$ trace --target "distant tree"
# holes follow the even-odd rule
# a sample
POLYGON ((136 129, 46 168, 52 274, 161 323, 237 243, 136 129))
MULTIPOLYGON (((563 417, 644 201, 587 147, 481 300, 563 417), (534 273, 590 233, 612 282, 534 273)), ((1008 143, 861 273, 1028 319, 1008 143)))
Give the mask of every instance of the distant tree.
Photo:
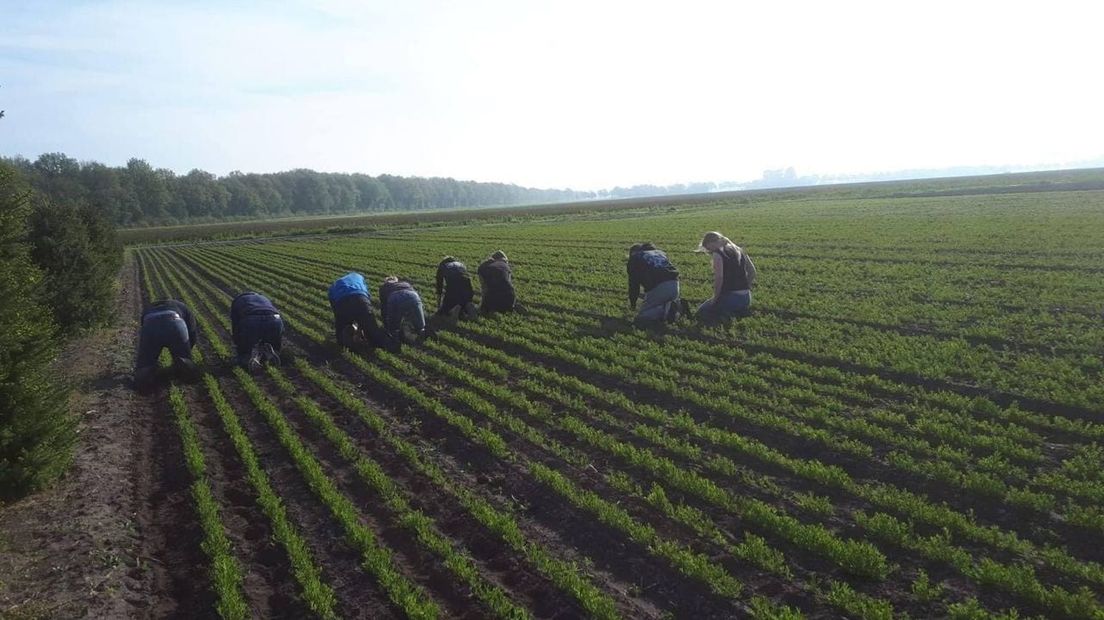
POLYGON ((198 169, 180 177, 166 169, 154 169, 146 160, 130 159, 125 167, 110 167, 94 162, 81 163, 60 153, 46 153, 33 162, 20 158, 0 159, 22 172, 35 188, 59 204, 87 203, 106 215, 114 223, 125 226, 213 220, 232 217, 391 211, 519 204, 585 199, 596 195, 591 192, 527 188, 509 184, 466 181, 440 177, 428 178, 354 174, 321 173, 306 169, 266 174, 243 174, 236 171, 222 178, 198 169))
POLYGON ((139 216, 144 219, 163 220, 168 217, 171 197, 167 181, 173 174, 168 171, 162 172, 154 169, 144 160, 133 158, 127 162, 126 173, 140 210, 139 216))

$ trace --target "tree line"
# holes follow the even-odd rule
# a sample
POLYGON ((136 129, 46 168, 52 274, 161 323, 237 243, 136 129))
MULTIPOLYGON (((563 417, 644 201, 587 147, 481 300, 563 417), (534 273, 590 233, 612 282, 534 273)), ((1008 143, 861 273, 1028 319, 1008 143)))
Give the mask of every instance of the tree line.
POLYGON ((595 198, 597 193, 568 190, 527 188, 511 184, 453 180, 449 178, 430 178, 318 172, 305 169, 266 174, 233 172, 222 177, 197 169, 181 176, 165 168, 155 168, 142 159, 130 159, 125 166, 113 167, 95 162, 81 162, 62 153, 45 153, 33 161, 20 157, 6 159, 7 163, 21 172, 37 191, 58 202, 87 204, 105 214, 112 223, 123 227, 285 216, 366 213, 564 202, 595 198))
POLYGON ((68 383, 56 373, 55 359, 63 344, 90 328, 108 323, 112 317, 116 277, 124 255, 113 224, 101 210, 85 200, 60 201, 34 189, 18 168, 0 160, 0 500, 11 500, 45 485, 65 471, 71 459, 76 423, 68 411, 68 383))

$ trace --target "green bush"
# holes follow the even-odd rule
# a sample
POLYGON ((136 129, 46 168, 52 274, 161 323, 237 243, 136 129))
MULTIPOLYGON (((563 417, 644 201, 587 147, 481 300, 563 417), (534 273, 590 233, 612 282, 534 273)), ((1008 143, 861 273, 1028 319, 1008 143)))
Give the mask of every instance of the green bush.
POLYGON ((10 168, 0 165, 0 499, 13 499, 41 487, 62 473, 70 461, 75 432, 75 422, 67 411, 65 394, 49 375, 49 365, 56 348, 55 330, 49 310, 36 297, 44 282, 42 273, 31 260, 25 239, 29 192, 26 187, 10 168))
POLYGON ((52 308, 55 321, 67 338, 81 330, 105 324, 112 316, 115 278, 122 261, 122 249, 110 224, 102 212, 83 204, 58 204, 39 197, 29 219, 29 236, 31 247, 31 258, 45 274, 44 300, 52 308))

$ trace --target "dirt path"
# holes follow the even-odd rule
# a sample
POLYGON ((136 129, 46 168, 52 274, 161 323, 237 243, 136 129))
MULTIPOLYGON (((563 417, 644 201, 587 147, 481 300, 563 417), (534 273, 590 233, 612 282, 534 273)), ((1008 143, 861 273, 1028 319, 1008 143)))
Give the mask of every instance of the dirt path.
POLYGON ((185 613, 187 600, 205 595, 188 591, 178 574, 202 571, 188 545, 191 516, 186 473, 178 456, 179 449, 163 395, 152 400, 138 396, 128 387, 141 300, 134 262, 129 259, 121 274, 115 325, 69 345, 57 363, 59 372, 77 383, 69 405, 79 420, 79 437, 70 471, 53 488, 0 509, 0 617, 26 618, 125 617, 157 617, 185 613), (171 574, 166 566, 183 562, 188 568, 175 567, 171 574))

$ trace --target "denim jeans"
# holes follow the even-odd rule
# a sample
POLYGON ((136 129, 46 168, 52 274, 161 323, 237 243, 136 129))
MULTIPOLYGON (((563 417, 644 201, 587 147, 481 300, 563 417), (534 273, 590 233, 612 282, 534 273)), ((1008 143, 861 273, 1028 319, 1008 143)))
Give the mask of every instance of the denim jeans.
POLYGON ((731 291, 724 293, 715 305, 712 298, 701 304, 697 311, 700 320, 727 320, 735 316, 747 314, 751 301, 751 293, 747 290, 742 291, 731 291))
POLYGON ((671 308, 671 304, 677 304, 680 296, 680 288, 678 280, 669 280, 658 284, 645 294, 640 308, 636 317, 636 321, 665 321, 671 308))
POLYGON ((412 329, 418 332, 424 331, 426 324, 423 303, 418 293, 412 290, 400 290, 390 295, 387 300, 387 315, 385 321, 385 329, 393 336, 398 337, 404 319, 412 329))
POLYGON ((278 354, 281 350, 282 336, 284 329, 283 322, 279 315, 267 315, 259 315, 247 316, 241 319, 238 325, 238 332, 233 335, 239 361, 244 362, 248 360, 254 347, 261 342, 269 343, 278 354))
POLYGON ((176 312, 164 311, 144 316, 139 336, 139 342, 135 365, 135 369, 151 368, 157 365, 159 355, 164 348, 168 348, 171 355, 175 358, 191 359, 191 348, 189 342, 187 324, 176 312))

